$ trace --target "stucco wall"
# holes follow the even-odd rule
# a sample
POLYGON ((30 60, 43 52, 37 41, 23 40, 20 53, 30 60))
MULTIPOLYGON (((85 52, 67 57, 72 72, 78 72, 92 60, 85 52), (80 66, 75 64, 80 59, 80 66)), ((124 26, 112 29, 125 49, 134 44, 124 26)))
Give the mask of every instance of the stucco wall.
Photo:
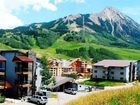
POLYGON ((42 77, 41 74, 41 70, 42 70, 40 61, 37 61, 36 64, 37 68, 36 69, 36 77, 37 75, 36 80, 36 91, 40 91, 39 90, 41 86, 42 77))
MULTIPOLYGON (((109 72, 109 78, 113 80, 128 81, 129 79, 129 67, 119 68, 121 67, 114 67, 110 69, 109 72), (122 72, 123 72, 123 75, 119 74, 122 72), (110 73, 113 72, 114 72, 114 74, 110 73), (123 80, 119 79, 122 78, 123 78, 123 80)), ((93 67, 93 78, 106 79, 107 79, 107 77, 105 73, 106 71, 107 73, 107 68, 101 67, 93 67), (94 72, 97 71, 97 73, 94 72)))

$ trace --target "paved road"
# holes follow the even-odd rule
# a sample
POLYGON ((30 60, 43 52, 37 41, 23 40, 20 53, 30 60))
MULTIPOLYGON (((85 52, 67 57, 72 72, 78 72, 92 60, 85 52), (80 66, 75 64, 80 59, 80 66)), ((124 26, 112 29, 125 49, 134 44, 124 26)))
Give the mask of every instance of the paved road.
MULTIPOLYGON (((85 92, 79 92, 75 95, 72 95, 61 92, 58 92, 57 95, 58 95, 58 99, 53 99, 49 98, 48 101, 49 102, 45 105, 65 105, 65 103, 66 103, 81 96, 87 95, 89 93, 85 92)), ((34 105, 36 104, 26 102, 16 101, 15 103, 11 103, 9 102, 2 104, 0 104, 1 105, 34 105)))
MULTIPOLYGON (((57 95, 58 95, 58 99, 48 99, 48 101, 47 105, 65 105, 65 103, 66 103, 81 96, 85 96, 85 95, 89 94, 89 92, 79 92, 75 95, 72 95, 61 92, 58 92, 57 95)), ((131 84, 129 84, 122 86, 108 87, 107 87, 102 90, 98 89, 96 89, 96 91, 91 92, 91 93, 102 92, 100 91, 111 90, 118 89, 132 87, 133 86, 132 82, 131 84)), ((35 105, 35 104, 24 102, 16 101, 18 102, 11 104, 13 103, 9 103, 1 104, 0 105, 35 105)))
POLYGON ((56 94, 58 94, 58 99, 54 101, 51 101, 51 99, 47 105, 65 105, 65 103, 66 103, 77 98, 81 96, 87 95, 89 93, 85 92, 79 92, 75 95, 66 94, 66 93, 61 92, 56 94))

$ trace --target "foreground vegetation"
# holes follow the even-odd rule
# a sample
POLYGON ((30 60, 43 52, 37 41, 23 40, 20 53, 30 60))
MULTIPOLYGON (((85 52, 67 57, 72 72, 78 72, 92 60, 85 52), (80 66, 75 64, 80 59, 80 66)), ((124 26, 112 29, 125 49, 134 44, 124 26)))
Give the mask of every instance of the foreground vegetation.
POLYGON ((105 91, 91 94, 86 96, 80 97, 79 99, 75 100, 72 101, 66 104, 67 105, 140 105, 140 86, 136 85, 138 86, 130 87, 132 88, 127 88, 116 90, 105 91))
POLYGON ((4 103, 5 101, 5 97, 4 97, 0 95, 0 103, 4 103))
POLYGON ((126 84, 125 83, 117 81, 113 81, 105 80, 107 81, 103 80, 87 80, 83 82, 81 82, 81 84, 93 86, 97 86, 101 87, 108 86, 118 86, 126 84))

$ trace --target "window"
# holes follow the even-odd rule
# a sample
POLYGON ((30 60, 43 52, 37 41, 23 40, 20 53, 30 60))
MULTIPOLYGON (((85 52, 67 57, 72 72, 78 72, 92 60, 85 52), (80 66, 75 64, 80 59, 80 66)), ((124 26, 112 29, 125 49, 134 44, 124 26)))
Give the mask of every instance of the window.
POLYGON ((112 80, 114 80, 114 77, 112 77, 112 80))
POLYGON ((97 73, 97 70, 94 70, 94 73, 97 73))
POLYGON ((124 72, 120 72, 121 75, 124 75, 124 72))
POLYGON ((115 67, 111 67, 111 69, 115 69, 115 67))
POLYGON ((124 69, 124 67, 121 67, 121 69, 124 69))
POLYGON ((102 76, 103 79, 105 79, 105 76, 102 76))
POLYGON ((114 74, 113 70, 112 72, 111 70, 111 74, 114 74))
POLYGON ((93 66, 96 68, 97 68, 97 66, 93 66))
POLYGON ((105 73, 105 71, 102 72, 105 73))
POLYGON ((123 80, 123 77, 121 77, 120 80, 123 80))

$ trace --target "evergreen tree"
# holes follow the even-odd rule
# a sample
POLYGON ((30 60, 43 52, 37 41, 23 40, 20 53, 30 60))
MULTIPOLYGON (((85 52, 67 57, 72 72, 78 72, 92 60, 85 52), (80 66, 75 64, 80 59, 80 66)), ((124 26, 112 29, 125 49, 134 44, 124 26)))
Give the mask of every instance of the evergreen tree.
POLYGON ((47 60, 45 56, 44 55, 41 59, 42 69, 44 70, 41 71, 42 79, 42 83, 43 85, 47 85, 52 81, 51 76, 52 78, 52 74, 53 73, 49 72, 48 64, 47 60))

